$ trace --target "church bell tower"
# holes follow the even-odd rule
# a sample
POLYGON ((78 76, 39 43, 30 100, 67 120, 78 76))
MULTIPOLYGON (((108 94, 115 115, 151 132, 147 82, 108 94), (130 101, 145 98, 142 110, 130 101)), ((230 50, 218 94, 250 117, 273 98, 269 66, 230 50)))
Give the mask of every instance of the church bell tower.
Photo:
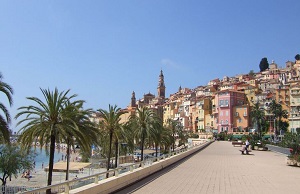
POLYGON ((136 102, 135 93, 133 90, 131 100, 131 107, 136 107, 136 102))
POLYGON ((164 77, 162 69, 159 76, 159 81, 157 89, 158 93, 158 97, 165 98, 165 92, 166 86, 165 88, 164 77))

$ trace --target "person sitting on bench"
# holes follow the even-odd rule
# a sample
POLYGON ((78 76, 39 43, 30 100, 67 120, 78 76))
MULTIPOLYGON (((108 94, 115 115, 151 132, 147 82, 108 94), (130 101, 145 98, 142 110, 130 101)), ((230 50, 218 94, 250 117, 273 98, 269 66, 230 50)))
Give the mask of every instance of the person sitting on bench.
POLYGON ((249 154, 249 150, 245 147, 247 146, 243 146, 242 150, 240 150, 243 155, 246 154, 244 152, 246 151, 247 156, 249 154))
POLYGON ((250 142, 249 144, 248 138, 245 143, 245 146, 241 149, 243 150, 239 150, 242 152, 243 155, 246 150, 246 154, 249 154, 250 150, 249 149, 250 142))

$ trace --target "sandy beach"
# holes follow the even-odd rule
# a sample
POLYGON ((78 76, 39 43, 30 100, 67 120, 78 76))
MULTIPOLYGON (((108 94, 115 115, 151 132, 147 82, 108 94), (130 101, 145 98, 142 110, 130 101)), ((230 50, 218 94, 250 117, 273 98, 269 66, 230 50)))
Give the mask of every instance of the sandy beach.
MULTIPOLYGON (((12 177, 11 181, 7 180, 7 186, 27 187, 33 188, 38 187, 42 187, 47 186, 48 174, 44 169, 37 169, 39 170, 35 170, 31 171, 31 177, 29 180, 26 178, 21 178, 22 174, 20 173, 17 178, 12 177)), ((103 172, 103 169, 99 169, 83 168, 83 171, 82 171, 78 173, 69 173, 69 180, 75 179, 76 174, 78 178, 84 177, 89 175, 101 172, 103 172)), ((64 182, 65 181, 66 173, 64 172, 53 172, 52 181, 52 185, 58 183, 64 182)), ((78 153, 72 153, 70 158, 70 162, 76 162, 76 159, 78 159, 79 155, 78 153)), ((61 164, 64 161, 60 161, 61 164)), ((46 165, 45 168, 47 167, 46 165)))
MULTIPOLYGON (((47 172, 43 170, 40 170, 32 173, 32 177, 29 180, 25 178, 21 178, 21 173, 16 180, 14 177, 12 180, 7 182, 7 186, 27 187, 33 188, 38 187, 42 187, 47 186, 48 172, 47 172)), ((79 178, 94 174, 105 171, 105 169, 93 169, 85 168, 84 167, 83 172, 77 173, 69 173, 69 180, 70 180, 74 179, 77 174, 78 179, 79 178)), ((52 185, 58 183, 64 182, 65 180, 66 173, 64 172, 53 172, 52 181, 52 185)))

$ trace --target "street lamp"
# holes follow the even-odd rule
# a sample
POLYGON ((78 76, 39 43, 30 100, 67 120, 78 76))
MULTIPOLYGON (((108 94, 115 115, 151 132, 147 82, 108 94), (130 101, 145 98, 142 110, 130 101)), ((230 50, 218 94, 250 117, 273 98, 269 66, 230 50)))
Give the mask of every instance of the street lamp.
MULTIPOLYGON (((118 168, 120 161, 120 144, 123 148, 124 146, 127 150, 127 143, 119 143, 118 150, 118 152, 117 165, 118 168)), ((126 156, 126 150, 125 152, 125 158, 126 156)))

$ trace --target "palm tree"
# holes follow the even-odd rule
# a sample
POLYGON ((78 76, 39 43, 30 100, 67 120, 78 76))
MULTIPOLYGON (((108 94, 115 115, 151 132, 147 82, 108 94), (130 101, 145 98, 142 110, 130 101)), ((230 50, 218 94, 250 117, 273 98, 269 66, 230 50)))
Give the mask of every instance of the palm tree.
MULTIPOLYGON (((22 116, 27 116, 16 124, 19 125, 24 124, 19 131, 20 135, 20 142, 25 148, 30 149, 33 142, 39 142, 41 147, 50 145, 50 149, 48 181, 47 184, 51 186, 52 180, 52 176, 54 161, 55 143, 62 143, 63 140, 71 140, 70 136, 78 139, 84 141, 84 139, 80 137, 86 135, 79 131, 79 126, 76 124, 78 120, 74 119, 74 114, 79 112, 73 113, 69 112, 74 110, 74 106, 78 105, 78 103, 82 103, 82 101, 78 101, 70 102, 78 95, 71 95, 69 98, 68 95, 70 90, 59 92, 57 88, 53 91, 41 89, 46 102, 44 102, 40 99, 35 97, 27 97, 27 99, 38 105, 24 106, 19 108, 20 112, 16 115, 16 119, 22 116)), ((47 190, 47 193, 51 192, 51 190, 47 190)), ((66 142, 69 144, 75 142, 66 142)))
POLYGON ((177 125, 178 127, 178 122, 172 119, 168 119, 167 122, 167 126, 169 129, 172 135, 172 148, 173 152, 175 148, 175 143, 176 139, 175 135, 179 133, 176 132, 178 132, 177 125))
POLYGON ((259 102, 257 102, 253 105, 255 106, 251 108, 250 117, 251 115, 252 122, 257 124, 257 128, 259 135, 260 138, 261 136, 261 127, 262 121, 264 117, 265 116, 264 111, 259 105, 259 102))
MULTIPOLYGON (((118 130, 121 130, 122 126, 120 122, 121 118, 121 115, 125 113, 126 112, 121 111, 121 109, 116 106, 117 105, 113 106, 109 105, 109 110, 107 111, 103 109, 96 110, 100 113, 100 117, 102 118, 100 125, 104 130, 108 131, 109 135, 109 147, 107 165, 107 172, 109 169, 110 165, 110 161, 112 150, 112 145, 113 139, 116 134, 118 130)), ((117 161, 117 156, 116 159, 117 161)))
POLYGON ((156 127, 151 128, 151 133, 150 131, 151 136, 150 138, 153 142, 154 143, 156 158, 158 155, 158 148, 161 144, 163 136, 163 132, 164 128, 162 122, 161 121, 154 123, 154 125, 156 127))
POLYGON ((283 118, 287 119, 288 117, 288 113, 287 111, 282 109, 282 105, 278 103, 274 100, 270 103, 270 109, 274 116, 277 123, 277 130, 275 127, 275 133, 276 135, 280 128, 280 122, 282 118, 283 118))
POLYGON ((135 127, 135 133, 137 138, 141 145, 141 161, 143 161, 144 151, 144 147, 146 138, 151 137, 151 132, 153 131, 158 118, 154 112, 146 107, 143 107, 138 109, 136 114, 131 116, 130 118, 130 122, 132 122, 134 127, 135 127))
POLYGON ((174 138, 172 132, 166 127, 162 124, 161 120, 158 121, 160 122, 154 123, 154 127, 152 129, 151 135, 155 145, 155 149, 156 157, 158 157, 158 149, 160 146, 160 152, 162 152, 162 147, 169 148, 173 143, 174 138))
POLYGON ((134 127, 131 122, 126 122, 125 124, 124 122, 123 128, 124 128, 123 132, 123 136, 124 140, 126 143, 127 144, 126 147, 129 153, 134 153, 135 145, 135 134, 134 127))
MULTIPOLYGON (((1 112, 3 112, 5 116, 3 117, 0 113, 0 132, 2 133, 4 141, 8 143, 9 143, 9 136, 10 134, 9 125, 11 121, 11 118, 9 113, 5 105, 1 102, 0 103, 0 108, 1 112)), ((4 82, 2 80, 3 77, 1 73, 0 74, 0 92, 4 93, 8 100, 10 106, 12 106, 13 102, 12 98, 13 92, 13 90, 11 86, 4 82)))
POLYGON ((169 151, 173 144, 174 140, 172 132, 168 129, 170 128, 164 127, 162 133, 162 139, 160 144, 161 146, 161 153, 162 151, 162 146, 164 151, 164 152, 169 151))
POLYGON ((67 181, 69 177, 69 170, 70 148, 75 148, 75 144, 78 144, 83 152, 87 153, 91 153, 91 147, 95 144, 97 144, 97 138, 95 138, 99 132, 92 122, 89 119, 92 113, 93 113, 91 109, 83 109, 83 105, 84 101, 77 101, 73 102, 67 102, 66 109, 63 110, 63 113, 69 122, 65 129, 60 131, 59 139, 60 138, 59 142, 65 142, 67 145, 67 161, 66 178, 67 181))

